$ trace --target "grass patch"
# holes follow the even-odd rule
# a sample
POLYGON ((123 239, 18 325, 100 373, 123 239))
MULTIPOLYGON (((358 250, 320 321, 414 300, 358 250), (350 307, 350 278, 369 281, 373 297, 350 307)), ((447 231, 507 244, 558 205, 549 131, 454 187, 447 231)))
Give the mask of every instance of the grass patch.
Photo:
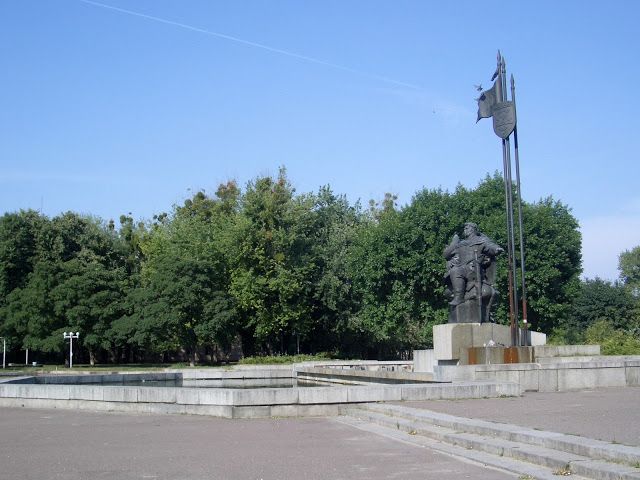
POLYGON ((303 354, 297 355, 261 356, 247 357, 240 360, 239 364, 251 365, 262 364, 289 364, 307 361, 319 361, 330 360, 331 358, 328 354, 324 353, 313 355, 307 355, 303 354))
POLYGON ((572 475, 572 472, 569 464, 568 464, 563 467, 554 471, 553 470, 553 475, 562 476, 568 476, 572 475))

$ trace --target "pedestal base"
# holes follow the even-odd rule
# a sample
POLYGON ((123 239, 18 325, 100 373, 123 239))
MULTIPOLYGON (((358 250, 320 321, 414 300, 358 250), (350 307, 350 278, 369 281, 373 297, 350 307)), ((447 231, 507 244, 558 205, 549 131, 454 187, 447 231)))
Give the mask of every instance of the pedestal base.
POLYGON ((486 305, 479 306, 477 301, 474 297, 474 299, 467 300, 456 306, 450 306, 449 317, 449 323, 482 323, 490 321, 486 316, 486 305))
MULTIPOLYGON (((458 323, 433 326, 434 355, 438 364, 468 364, 468 349, 472 347, 484 347, 490 345, 505 347, 511 347, 511 331, 509 326, 491 323, 458 323)), ((528 331, 528 346, 546 345, 546 335, 541 333, 528 331)), ((524 330, 520 330, 519 334, 524 335, 524 330)))

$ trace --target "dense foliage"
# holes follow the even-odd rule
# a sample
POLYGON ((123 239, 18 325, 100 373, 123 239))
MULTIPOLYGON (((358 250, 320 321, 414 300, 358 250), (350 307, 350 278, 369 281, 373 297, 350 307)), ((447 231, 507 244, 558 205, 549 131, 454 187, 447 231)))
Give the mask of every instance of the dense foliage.
MULTIPOLYGON (((460 186, 453 192, 426 189, 417 193, 409 204, 399 209, 392 194, 364 209, 324 186, 317 193, 297 194, 282 169, 276 177, 262 176, 249 183, 243 191, 233 182, 221 185, 213 197, 200 192, 168 214, 159 214, 147 223, 122 215, 118 225, 70 212, 50 219, 33 211, 6 213, 0 219, 0 336, 7 337, 12 356, 27 348, 36 354, 35 360, 61 361, 64 357, 63 331, 79 331, 78 354, 86 362, 170 361, 215 362, 240 349, 244 355, 315 354, 321 353, 366 358, 384 358, 404 356, 412 349, 431 346, 431 326, 447 321, 448 307, 443 284, 445 263, 441 252, 465 221, 475 221, 483 232, 505 246, 504 184, 500 175, 488 176, 474 190, 460 186)), ((530 323, 535 330, 567 328, 576 316, 573 300, 581 290, 580 236, 577 223, 566 206, 550 198, 524 205, 530 323)), ((499 260, 498 289, 502 294, 494 316, 498 322, 507 323, 506 260, 499 260)), ((623 323, 614 317, 614 326, 623 323)))
POLYGON ((622 252, 619 257, 619 263, 620 277, 622 282, 631 292, 636 297, 640 296, 640 246, 637 246, 629 250, 622 252))
MULTIPOLYGON (((634 265, 627 256, 627 263, 622 263, 623 253, 620 262, 621 280, 612 282, 598 278, 585 280, 581 282, 568 317, 554 326, 550 339, 552 343, 569 344, 587 343, 601 345, 601 353, 609 355, 640 355, 640 301, 635 284, 628 282, 625 268, 633 269, 634 265)), ((635 263, 635 268, 640 268, 640 263, 635 263)))

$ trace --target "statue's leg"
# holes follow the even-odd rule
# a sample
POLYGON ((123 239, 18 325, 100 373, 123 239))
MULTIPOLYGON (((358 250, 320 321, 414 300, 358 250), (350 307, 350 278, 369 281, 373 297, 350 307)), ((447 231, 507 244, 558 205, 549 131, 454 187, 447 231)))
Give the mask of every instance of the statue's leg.
POLYGON ((453 293, 453 298, 449 305, 456 306, 464 302, 465 289, 466 285, 466 280, 464 276, 464 269, 460 267, 453 267, 451 271, 450 279, 453 293))
POLYGON ((493 287, 489 286, 490 292, 488 297, 488 301, 486 303, 486 307, 484 313, 485 322, 486 321, 491 321, 490 316, 490 314, 493 303, 496 296, 496 291, 493 287))

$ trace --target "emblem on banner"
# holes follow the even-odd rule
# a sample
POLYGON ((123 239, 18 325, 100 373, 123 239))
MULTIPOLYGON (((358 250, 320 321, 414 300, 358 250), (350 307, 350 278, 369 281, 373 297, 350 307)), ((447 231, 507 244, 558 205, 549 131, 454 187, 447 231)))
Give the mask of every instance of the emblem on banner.
POLYGON ((507 139, 513 131, 516 125, 516 117, 514 105, 512 101, 505 101, 494 104, 492 109, 493 123, 493 128, 496 135, 503 139, 507 139))

